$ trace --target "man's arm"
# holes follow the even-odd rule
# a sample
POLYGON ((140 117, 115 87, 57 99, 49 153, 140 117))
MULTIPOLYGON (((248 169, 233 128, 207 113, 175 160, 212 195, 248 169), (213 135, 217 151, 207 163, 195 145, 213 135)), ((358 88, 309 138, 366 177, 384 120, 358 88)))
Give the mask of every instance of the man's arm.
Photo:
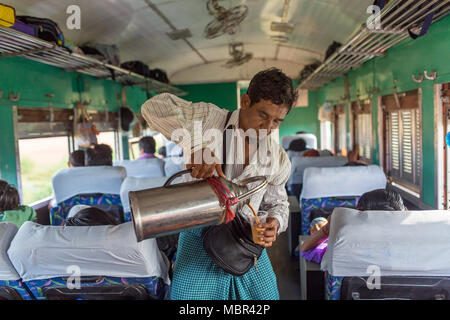
POLYGON ((291 165, 289 160, 285 152, 281 151, 280 165, 275 175, 268 186, 260 206, 260 210, 268 211, 269 216, 267 220, 266 224, 262 224, 262 227, 266 227, 264 234, 265 247, 270 247, 276 239, 277 235, 286 230, 288 225, 289 213, 289 206, 288 197, 285 189, 285 185, 290 175, 291 165))

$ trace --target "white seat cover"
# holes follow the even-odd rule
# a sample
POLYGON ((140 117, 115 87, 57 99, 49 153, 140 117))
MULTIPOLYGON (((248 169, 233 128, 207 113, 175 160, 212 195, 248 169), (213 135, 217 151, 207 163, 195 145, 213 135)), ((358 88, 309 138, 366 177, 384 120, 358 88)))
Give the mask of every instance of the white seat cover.
POLYGON ((10 246, 11 242, 16 234, 18 230, 17 226, 12 223, 4 222, 0 224, 0 281, 13 281, 21 279, 19 275, 12 264, 7 254, 7 251, 10 246))
POLYGON ((368 267, 374 266, 381 271, 380 276, 450 276, 450 223, 450 213, 444 210, 422 211, 360 211, 353 209, 337 207, 331 215, 330 233, 328 241, 328 247, 321 264, 321 269, 327 271, 334 276, 370 276, 374 272, 368 267))
POLYGON ((127 176, 140 177, 142 178, 161 177, 165 176, 164 169, 164 161, 158 158, 153 158, 151 159, 133 160, 129 160, 115 161, 113 166, 121 166, 125 168, 127 176))
POLYGON ((303 134, 299 134, 284 136, 281 139, 281 143, 283 148, 286 150, 288 149, 290 144, 293 140, 300 139, 300 138, 304 140, 305 140, 307 149, 317 149, 317 139, 315 135, 310 133, 305 133, 303 134))
POLYGON ((138 244, 132 222, 125 223, 115 226, 46 226, 27 221, 21 226, 8 251, 8 256, 21 278, 25 281, 71 276, 73 273, 68 266, 78 266, 82 276, 101 276, 139 278, 145 278, 156 276, 163 278, 165 282, 169 284, 168 268, 154 238, 145 240, 138 244))
POLYGON ((173 142, 171 141, 169 141, 166 145, 166 156, 169 157, 179 157, 183 155, 183 149, 173 142))
POLYGON ((120 195, 123 208, 125 212, 130 212, 129 193, 131 191, 136 191, 148 189, 153 188, 160 187, 164 185, 168 178, 167 177, 151 178, 145 178, 127 177, 124 181, 121 188, 120 195))
POLYGON ((359 196, 366 192, 378 189, 385 189, 386 185, 386 177, 381 167, 374 165, 368 166, 347 166, 335 167, 315 168, 311 167, 305 169, 303 179, 303 186, 300 199, 309 199, 325 197, 348 196, 359 196))
POLYGON ((99 193, 108 194, 119 194, 121 185, 126 176, 126 171, 124 167, 101 166, 94 166, 90 167, 80 167, 68 168, 60 170, 53 176, 52 183, 54 195, 57 203, 59 203, 79 194, 99 193))
POLYGON ((164 159, 165 167, 164 165, 165 175, 167 177, 169 177, 178 172, 183 170, 184 166, 184 158, 182 157, 170 157, 164 159))
POLYGON ((291 174, 289 179, 287 183, 288 185, 295 184, 302 184, 303 182, 304 170, 309 167, 337 167, 342 166, 347 163, 347 158, 340 156, 335 156, 331 157, 327 156, 323 157, 296 157, 296 156, 291 159, 291 174))

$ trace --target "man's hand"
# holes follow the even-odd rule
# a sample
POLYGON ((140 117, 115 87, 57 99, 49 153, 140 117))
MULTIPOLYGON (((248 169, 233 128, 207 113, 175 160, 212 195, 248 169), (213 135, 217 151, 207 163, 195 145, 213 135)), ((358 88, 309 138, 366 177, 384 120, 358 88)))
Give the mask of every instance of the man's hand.
POLYGON ((265 231, 261 231, 260 234, 261 235, 260 240, 265 242, 262 246, 266 248, 271 247, 274 241, 276 241, 277 232, 279 227, 279 223, 277 219, 273 217, 267 217, 266 222, 267 223, 262 223, 257 226, 260 228, 265 228, 265 231))
POLYGON ((202 154, 191 153, 191 163, 186 165, 187 170, 192 168, 191 176, 198 179, 204 179, 210 177, 214 174, 215 170, 220 177, 227 179, 222 170, 220 162, 209 149, 203 149, 196 152, 200 153, 202 154), (205 161, 203 154, 204 155, 208 155, 211 154, 212 161, 205 161), (201 163, 195 163, 199 161, 201 163))

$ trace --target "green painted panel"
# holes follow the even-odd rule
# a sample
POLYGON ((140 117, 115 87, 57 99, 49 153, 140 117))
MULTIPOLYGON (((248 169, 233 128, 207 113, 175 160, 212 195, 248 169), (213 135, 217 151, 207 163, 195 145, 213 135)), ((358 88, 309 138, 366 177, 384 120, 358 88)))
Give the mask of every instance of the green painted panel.
POLYGON ((293 108, 282 123, 280 127, 280 136, 290 135, 303 130, 309 133, 314 133, 319 139, 320 127, 320 123, 318 120, 318 110, 316 102, 316 93, 313 91, 309 91, 308 98, 308 107, 303 107, 293 108))
POLYGON ((423 182, 423 188, 422 192, 423 196, 423 202, 434 207, 435 203, 435 185, 434 181, 435 175, 435 170, 434 166, 435 162, 434 143, 434 111, 433 113, 434 105, 434 91, 432 86, 427 86, 422 89, 422 138, 423 160, 423 172, 422 176, 423 182))
POLYGON ((8 106, 0 105, 0 173, 0 179, 5 180, 9 183, 17 187, 18 185, 16 170, 15 145, 14 132, 13 117, 12 108, 8 106))
POLYGON ((178 85, 177 87, 185 91, 189 94, 180 98, 182 98, 188 101, 197 102, 205 102, 212 103, 222 108, 232 111, 237 109, 237 87, 236 82, 229 82, 225 83, 200 84, 184 85, 178 85))

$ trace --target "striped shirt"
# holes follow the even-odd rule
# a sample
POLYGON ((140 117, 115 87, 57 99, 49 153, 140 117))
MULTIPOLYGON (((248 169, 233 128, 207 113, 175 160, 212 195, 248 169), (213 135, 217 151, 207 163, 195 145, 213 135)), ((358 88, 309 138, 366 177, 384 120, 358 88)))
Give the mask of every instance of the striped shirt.
MULTIPOLYGON (((143 104, 141 111, 151 130, 157 131, 163 134, 166 138, 175 142, 184 149, 185 162, 189 161, 191 152, 204 148, 208 143, 211 129, 221 130, 215 140, 218 143, 214 145, 221 160, 222 132, 226 125, 236 129, 239 129, 239 118, 240 110, 234 111, 226 124, 228 111, 208 102, 193 103, 168 93, 163 93, 150 99, 143 104)), ((227 163, 224 172, 228 179, 235 183, 250 177, 265 175, 268 183, 266 190, 255 194, 250 199, 250 203, 255 210, 267 211, 269 215, 277 219, 279 223, 278 233, 285 231, 288 225, 289 207, 285 185, 289 177, 291 169, 291 164, 287 155, 280 145, 269 135, 261 140, 258 147, 250 153, 250 163, 245 167, 243 163, 244 148, 239 148, 238 139, 233 139, 227 152, 227 163)), ((250 210, 246 205, 243 210, 245 214, 251 214, 250 210)), ((259 182, 248 184, 249 189, 255 187, 259 182)), ((193 179, 188 174, 186 180, 193 179)), ((242 134, 236 135, 242 138, 242 134)))

